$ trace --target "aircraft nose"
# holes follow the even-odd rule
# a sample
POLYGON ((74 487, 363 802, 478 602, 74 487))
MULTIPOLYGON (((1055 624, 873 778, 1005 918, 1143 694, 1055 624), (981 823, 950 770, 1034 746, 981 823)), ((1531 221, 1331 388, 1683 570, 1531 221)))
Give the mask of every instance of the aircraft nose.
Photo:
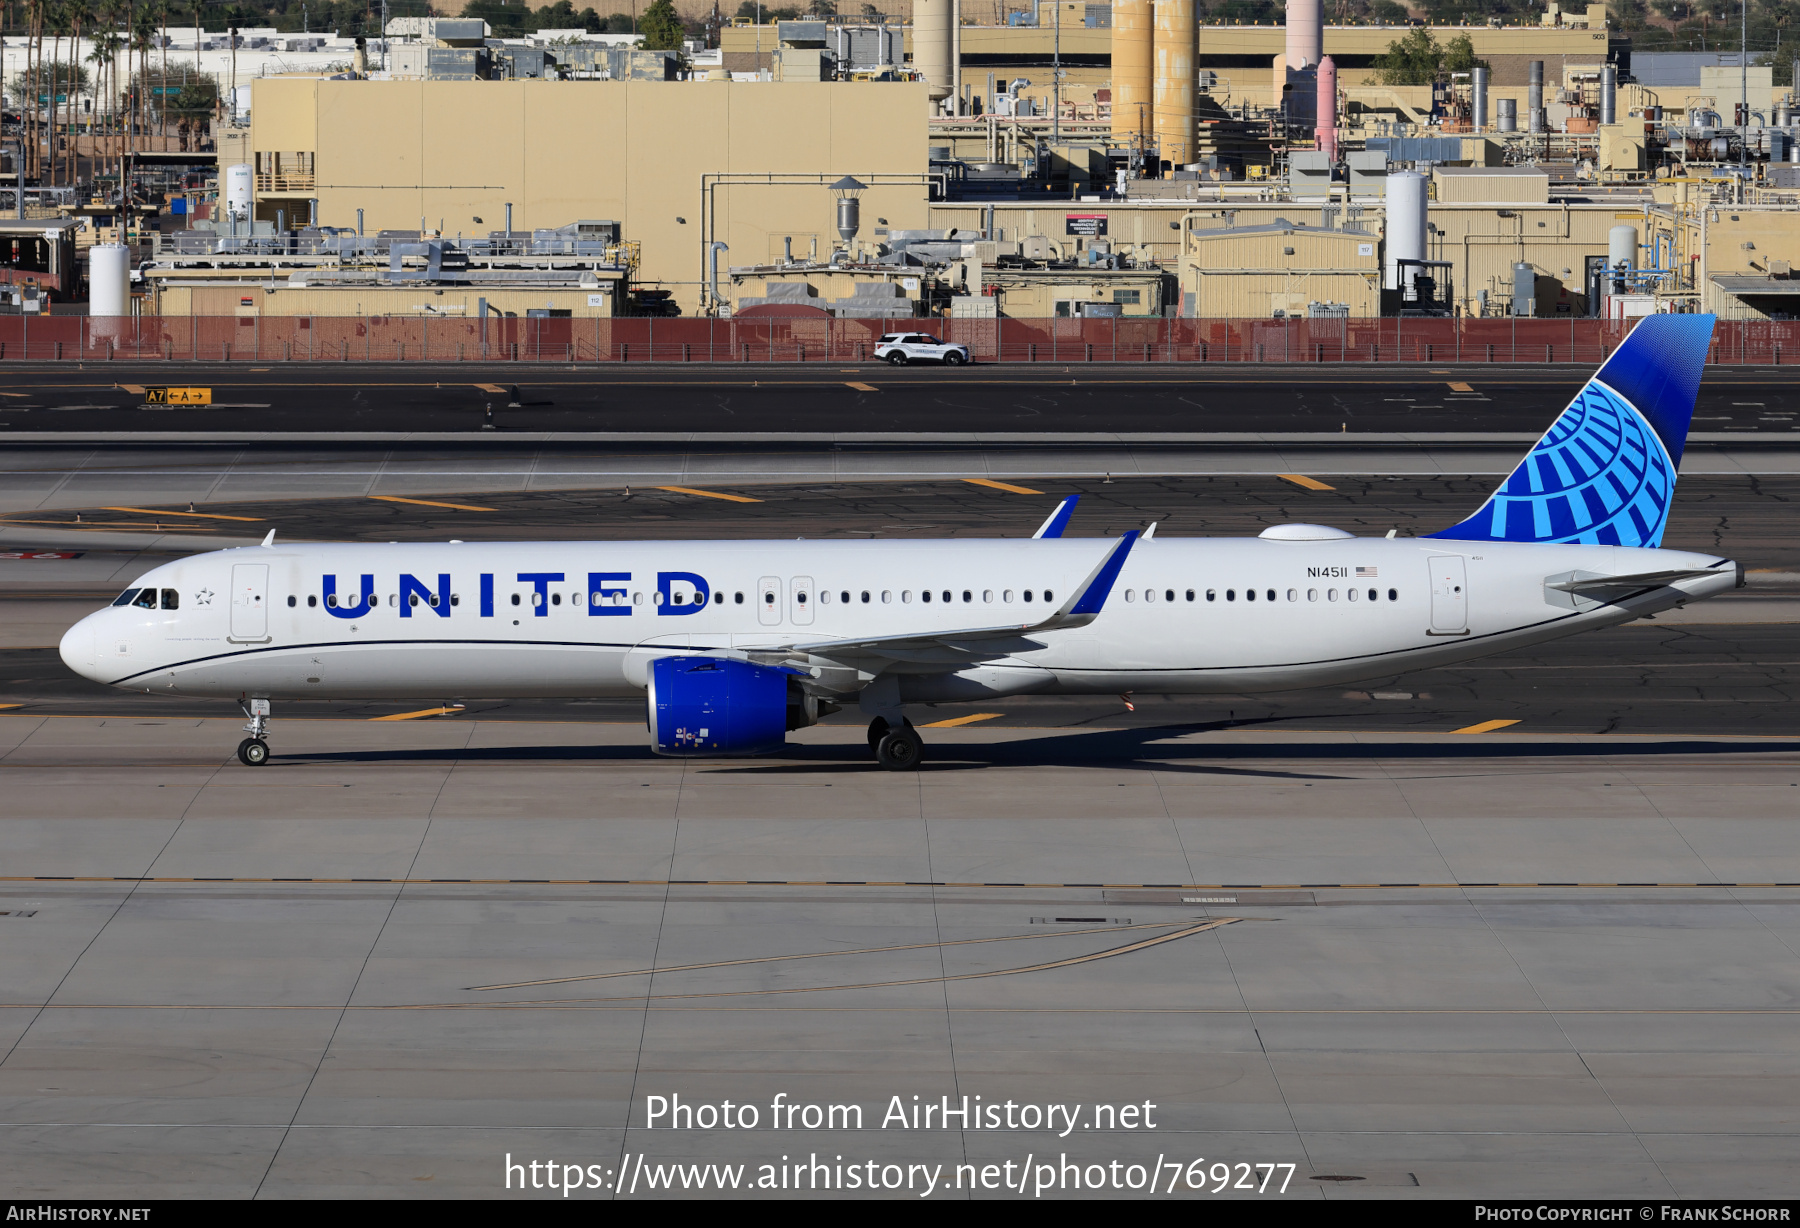
POLYGON ((96 639, 95 615, 89 615, 78 622, 65 633, 59 644, 59 653, 66 666, 76 673, 91 680, 99 681, 96 639))

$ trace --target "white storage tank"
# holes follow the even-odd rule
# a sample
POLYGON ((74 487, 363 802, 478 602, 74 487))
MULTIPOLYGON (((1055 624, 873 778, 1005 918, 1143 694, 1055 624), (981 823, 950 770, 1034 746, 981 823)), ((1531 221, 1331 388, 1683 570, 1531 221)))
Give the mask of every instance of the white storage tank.
POLYGON ((239 163, 228 166, 225 171, 224 193, 226 209, 229 216, 239 218, 248 218, 252 215, 254 174, 250 164, 239 163))
MULTIPOLYGON (((1425 176, 1416 172, 1396 172, 1388 176, 1386 182, 1386 223, 1384 277, 1383 287, 1390 290, 1401 289, 1398 262, 1403 259, 1424 261, 1426 254, 1428 184, 1425 176)), ((1414 269, 1408 272, 1408 286, 1422 270, 1414 269)))
POLYGON ((89 284, 90 317, 122 317, 130 315, 130 249, 118 244, 100 244, 90 249, 89 284))
POLYGON ((1628 224, 1621 224, 1610 227, 1608 245, 1608 266, 1612 269, 1635 269, 1638 249, 1638 233, 1636 227, 1628 224))

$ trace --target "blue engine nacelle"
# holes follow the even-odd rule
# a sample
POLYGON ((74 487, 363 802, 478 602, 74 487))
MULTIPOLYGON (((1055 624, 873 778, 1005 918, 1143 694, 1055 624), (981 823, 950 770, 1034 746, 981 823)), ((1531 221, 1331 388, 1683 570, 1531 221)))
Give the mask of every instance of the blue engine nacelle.
POLYGON ((781 748, 789 725, 791 671, 759 666, 740 660, 711 657, 673 656, 654 659, 648 672, 647 716, 653 752, 669 756, 751 755, 781 748))

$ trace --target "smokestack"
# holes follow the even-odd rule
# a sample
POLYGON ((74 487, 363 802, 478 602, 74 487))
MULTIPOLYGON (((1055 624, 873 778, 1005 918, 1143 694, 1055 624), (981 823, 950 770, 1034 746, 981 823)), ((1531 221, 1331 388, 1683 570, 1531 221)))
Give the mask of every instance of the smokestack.
POLYGON ((1322 48, 1323 0, 1287 0, 1285 15, 1285 60, 1288 68, 1295 69, 1316 67, 1322 62, 1322 48))
POLYGON ((1472 69, 1471 80, 1471 114, 1473 131, 1479 133, 1486 131, 1488 112, 1488 69, 1477 66, 1472 69))
POLYGON ((1154 21, 1151 0, 1114 0, 1112 15, 1112 130, 1115 140, 1134 144, 1141 136, 1147 144, 1154 139, 1153 105, 1154 21))
POLYGON ((1334 165, 1337 155, 1336 65, 1331 56, 1325 55, 1319 63, 1317 77, 1316 136, 1317 148, 1327 154, 1334 165))
POLYGON ((1529 131, 1533 133, 1545 132, 1546 122, 1543 99, 1543 76, 1544 64, 1542 60, 1529 61, 1529 79, 1527 99, 1528 125, 1529 131))
POLYGON ((934 100, 949 98, 952 92, 952 0, 914 0, 912 25, 913 66, 928 82, 928 96, 934 100))
POLYGON ((1616 121, 1616 69, 1611 65, 1602 66, 1600 98, 1601 110, 1600 121, 1601 125, 1613 125, 1616 121))
POLYGON ((1162 158, 1176 168, 1195 160, 1195 114, 1196 96, 1194 65, 1197 34, 1195 0, 1158 0, 1154 5, 1155 30, 1154 37, 1155 66, 1154 95, 1155 127, 1162 158))

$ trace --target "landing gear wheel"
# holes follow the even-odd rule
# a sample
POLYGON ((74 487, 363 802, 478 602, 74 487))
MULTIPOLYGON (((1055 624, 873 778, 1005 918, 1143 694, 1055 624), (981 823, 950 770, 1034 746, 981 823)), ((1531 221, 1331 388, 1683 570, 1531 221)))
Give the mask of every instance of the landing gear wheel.
POLYGON ((886 361, 891 365, 899 366, 907 364, 908 358, 906 354, 900 351, 894 351, 887 354, 886 361))
POLYGON ((881 739, 876 748, 876 757, 881 766, 890 771, 918 770, 922 759, 922 742, 917 733, 909 724, 897 730, 891 730, 881 739))
POLYGON ((873 754, 882 738, 886 735, 890 728, 889 722, 883 717, 876 717, 871 722, 867 731, 868 746, 873 754))
POLYGON ((240 743, 237 749, 237 755, 241 763, 247 766, 260 766, 266 763, 270 754, 269 745, 259 738, 247 738, 240 743))

